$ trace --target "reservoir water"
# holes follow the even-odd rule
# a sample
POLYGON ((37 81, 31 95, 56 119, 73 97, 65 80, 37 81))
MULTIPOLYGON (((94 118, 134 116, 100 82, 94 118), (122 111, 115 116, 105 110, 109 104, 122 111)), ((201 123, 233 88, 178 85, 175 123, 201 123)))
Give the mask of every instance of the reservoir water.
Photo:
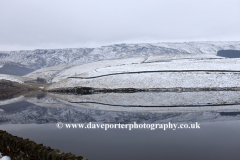
POLYGON ((221 92, 197 92, 175 93, 143 93, 113 94, 85 95, 59 94, 30 93, 16 98, 0 101, 0 129, 5 130, 11 134, 32 140, 55 149, 59 149, 63 152, 71 152, 76 155, 80 155, 91 160, 116 160, 129 159, 133 160, 144 159, 149 159, 153 160, 158 159, 170 160, 181 159, 199 159, 237 160, 240 156, 240 118, 239 91, 223 91, 221 92), (69 128, 64 127, 59 130, 55 124, 59 122, 65 124, 89 124, 89 122, 96 124, 133 124, 134 122, 138 124, 175 124, 179 126, 182 124, 192 124, 198 122, 200 128, 191 129, 189 128, 178 128, 174 130, 171 128, 150 130, 152 129, 108 129, 107 131, 103 129, 69 128))

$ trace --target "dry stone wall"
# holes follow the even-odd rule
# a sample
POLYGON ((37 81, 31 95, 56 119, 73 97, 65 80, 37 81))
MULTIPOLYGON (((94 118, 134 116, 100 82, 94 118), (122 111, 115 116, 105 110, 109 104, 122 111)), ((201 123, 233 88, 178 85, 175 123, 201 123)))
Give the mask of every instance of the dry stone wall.
POLYGON ((33 141, 31 141, 28 139, 24 139, 20 137, 14 136, 10 134, 5 131, 0 130, 0 151, 4 157, 4 155, 10 156, 12 160, 86 160, 88 159, 81 157, 83 156, 76 156, 73 154, 69 152, 70 153, 65 153, 61 152, 57 149, 52 149, 49 147, 43 146, 43 144, 37 144, 33 141))

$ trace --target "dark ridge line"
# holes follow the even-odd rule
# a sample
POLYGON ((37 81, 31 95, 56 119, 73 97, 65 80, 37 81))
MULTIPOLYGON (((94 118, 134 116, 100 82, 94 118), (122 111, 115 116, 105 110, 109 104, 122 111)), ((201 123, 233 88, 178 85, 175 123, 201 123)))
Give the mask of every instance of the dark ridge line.
POLYGON ((150 106, 134 105, 117 105, 104 103, 96 102, 90 102, 92 101, 86 102, 72 102, 68 101, 68 102, 73 103, 77 103, 81 104, 86 103, 95 104, 99 104, 108 106, 112 106, 125 107, 139 107, 143 108, 148 107, 153 107, 155 108, 160 107, 158 108, 166 107, 170 107, 174 108, 185 107, 189 108, 190 107, 203 107, 204 109, 204 106, 220 106, 235 105, 240 105, 240 103, 236 103, 230 104, 231 103, 221 104, 214 104, 198 105, 185 105, 181 106, 177 105, 167 106, 150 106))
POLYGON ((177 72, 214 72, 212 73, 216 72, 216 73, 220 72, 235 73, 240 73, 240 71, 236 70, 159 70, 157 71, 148 71, 132 72, 126 72, 116 73, 103 75, 91 77, 68 77, 66 78, 71 78, 86 79, 91 79, 98 78, 102 77, 115 75, 130 74, 148 73, 155 73, 160 72, 158 73, 170 72, 174 72, 172 73, 177 72))

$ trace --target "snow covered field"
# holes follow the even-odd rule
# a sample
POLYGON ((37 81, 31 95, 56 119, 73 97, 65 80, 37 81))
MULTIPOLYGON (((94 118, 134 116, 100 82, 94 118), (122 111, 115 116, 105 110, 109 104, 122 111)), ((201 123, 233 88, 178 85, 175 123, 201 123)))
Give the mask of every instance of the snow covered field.
POLYGON ((235 70, 240 72, 240 59, 213 59, 215 60, 209 59, 203 59, 205 60, 199 59, 183 59, 179 60, 173 60, 170 62, 156 62, 152 61, 152 63, 148 63, 134 64, 117 66, 101 68, 93 70, 89 72, 85 72, 81 74, 74 76, 75 77, 94 77, 111 74, 121 73, 130 72, 139 72, 152 71, 156 71, 183 70, 230 70, 235 70))
POLYGON ((74 65, 63 65, 61 66, 56 66, 44 68, 37 70, 28 74, 22 77, 30 78, 35 79, 37 79, 39 77, 46 79, 48 83, 51 83, 53 78, 56 76, 57 76, 57 74, 65 70, 66 69, 70 68, 74 65))
POLYGON ((112 60, 102 61, 91 63, 80 65, 74 66, 61 72, 61 73, 57 75, 53 78, 52 82, 57 82, 68 77, 77 75, 83 73, 87 72, 101 68, 119 66, 123 65, 138 64, 145 60, 145 57, 138 57, 134 58, 130 58, 124 59, 112 60))
MULTIPOLYGON (((156 56, 150 60, 147 56, 144 61, 142 57, 136 59, 136 63, 123 64, 124 60, 118 61, 119 60, 109 61, 105 61, 105 66, 98 64, 102 64, 99 62, 79 66, 75 66, 75 70, 78 75, 74 75, 73 78, 68 78, 44 88, 48 90, 56 88, 73 87, 81 87, 104 88, 110 89, 123 88, 172 88, 179 87, 194 88, 198 87, 202 88, 211 87, 240 87, 240 59, 238 58, 231 59, 225 58, 218 58, 216 55, 214 59, 207 57, 206 59, 201 54, 199 58, 198 55, 188 57, 188 55, 180 55, 180 59, 174 54, 174 60, 170 60, 169 62, 163 61, 159 61, 160 57, 156 56), (87 65, 91 65, 91 67, 87 67, 87 65), (149 60, 150 62, 145 62, 149 60), (198 70, 197 72, 193 70, 198 70)), ((129 62, 127 58, 125 61, 129 62)))
POLYGON ((146 59, 146 57, 139 57, 135 58, 131 58, 114 60, 110 60, 102 61, 91 63, 80 65, 75 65, 57 66, 40 69, 29 74, 23 77, 26 77, 35 79, 38 77, 42 77, 51 83, 52 82, 57 82, 68 77, 77 75, 87 71, 91 71, 100 68, 109 67, 121 65, 125 65, 129 64, 140 63, 146 59))
MULTIPOLYGON (((182 54, 178 55, 174 54, 169 54, 171 55, 150 56, 137 57, 133 58, 122 59, 112 60, 108 60, 90 63, 85 64, 81 65, 73 65, 57 66, 40 69, 26 75, 24 77, 35 79, 38 77, 41 77, 45 79, 50 83, 58 82, 59 81, 64 79, 68 77, 74 76, 88 72, 89 72, 100 69, 105 68, 109 69, 109 67, 119 66, 120 68, 125 66, 125 68, 132 64, 136 64, 147 63, 157 62, 161 60, 164 61, 182 60, 187 59, 188 61, 198 59, 210 59, 208 58, 225 59, 223 58, 215 55, 199 54, 182 54)), ((162 64, 164 65, 166 62, 162 64)))
POLYGON ((156 88, 174 88, 178 87, 187 88, 198 88, 221 87, 240 87, 240 75, 237 73, 209 73, 205 72, 183 73, 161 73, 155 72, 157 73, 149 73, 129 74, 125 74, 113 75, 96 78, 90 79, 82 79, 70 78, 51 85, 45 88, 48 90, 56 88, 73 87, 81 87, 104 88, 109 89, 126 88, 135 88, 139 89, 156 88))

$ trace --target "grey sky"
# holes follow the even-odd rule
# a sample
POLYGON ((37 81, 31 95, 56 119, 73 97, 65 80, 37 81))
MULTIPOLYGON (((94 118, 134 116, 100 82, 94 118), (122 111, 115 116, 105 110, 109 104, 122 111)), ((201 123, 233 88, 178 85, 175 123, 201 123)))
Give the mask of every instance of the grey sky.
POLYGON ((0 0, 0 51, 7 50, 33 49, 83 47, 93 47, 117 43, 159 42, 170 41, 240 41, 240 0, 20 0, 0 0))

